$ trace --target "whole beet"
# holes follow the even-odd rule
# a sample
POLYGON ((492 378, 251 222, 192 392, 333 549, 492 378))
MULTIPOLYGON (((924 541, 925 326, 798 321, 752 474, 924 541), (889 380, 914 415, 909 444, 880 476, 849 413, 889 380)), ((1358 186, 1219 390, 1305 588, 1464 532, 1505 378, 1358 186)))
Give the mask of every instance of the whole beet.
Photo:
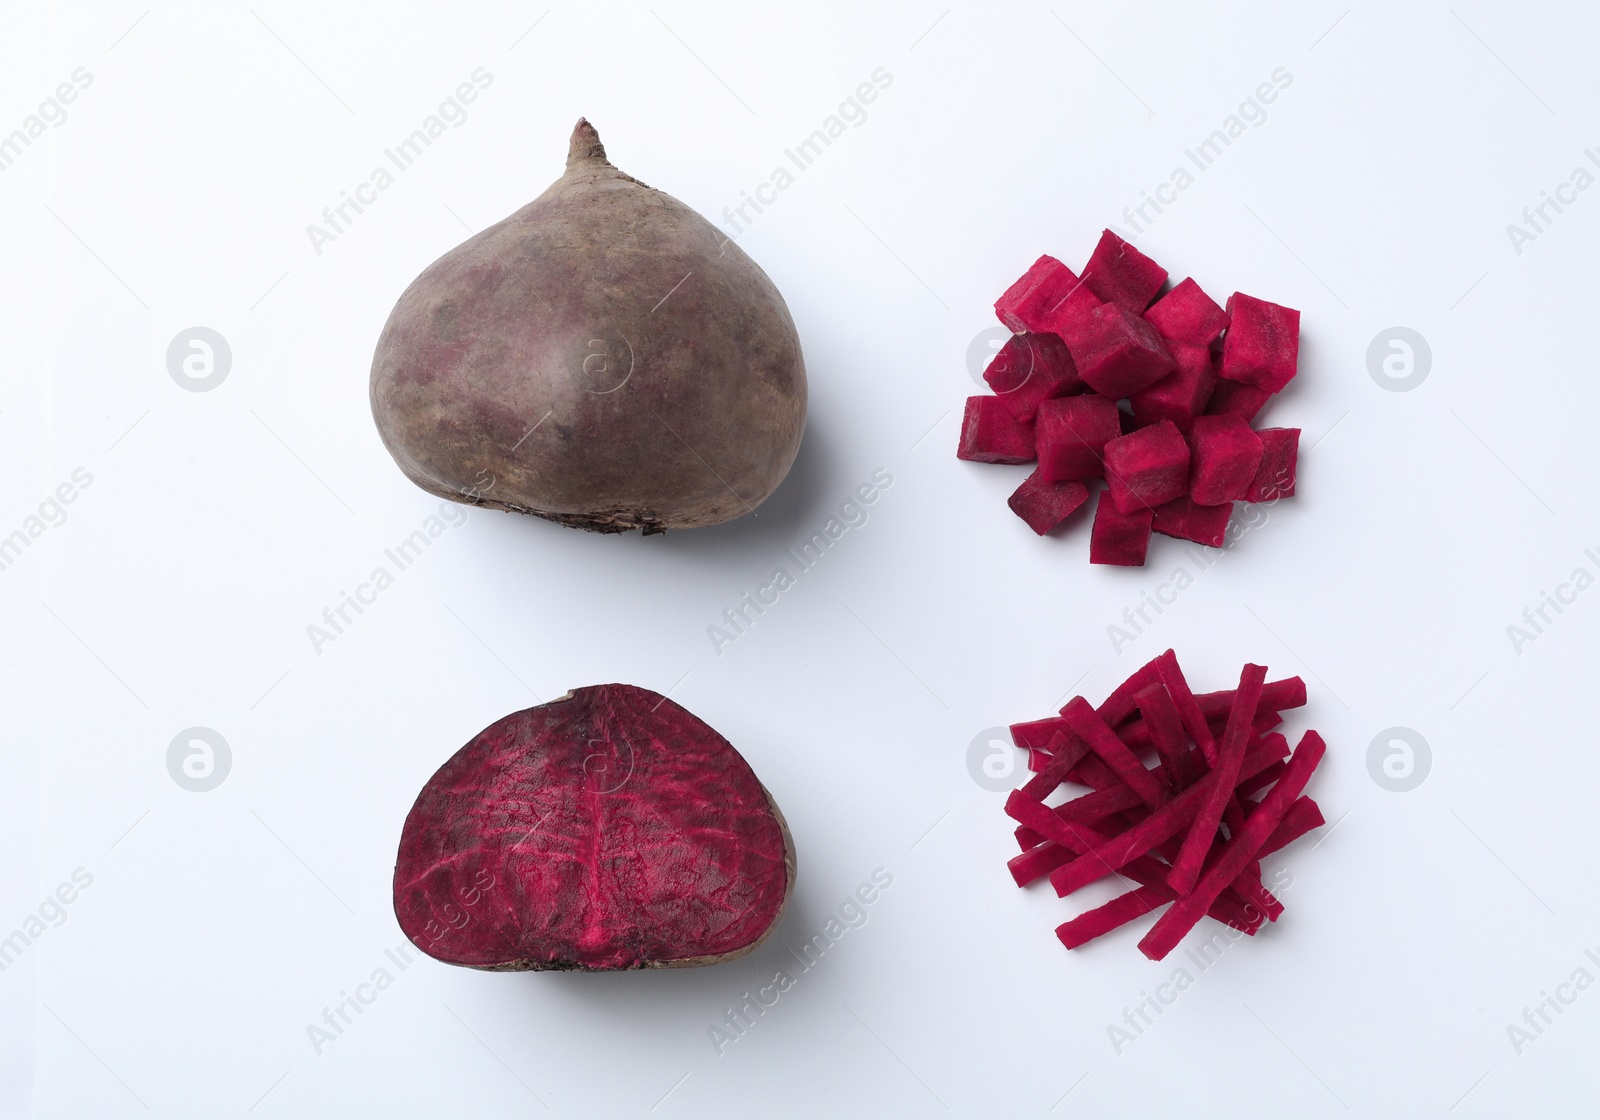
POLYGON ((806 378, 798 337, 784 301, 765 273, 735 244, 688 206, 612 167, 594 128, 581 118, 573 132, 565 173, 535 201, 435 260, 402 294, 379 338, 371 374, 371 403, 381 438, 405 474, 425 490, 446 498, 531 514, 603 533, 642 528, 647 533, 717 524, 749 512, 776 489, 797 455, 806 413, 806 378))

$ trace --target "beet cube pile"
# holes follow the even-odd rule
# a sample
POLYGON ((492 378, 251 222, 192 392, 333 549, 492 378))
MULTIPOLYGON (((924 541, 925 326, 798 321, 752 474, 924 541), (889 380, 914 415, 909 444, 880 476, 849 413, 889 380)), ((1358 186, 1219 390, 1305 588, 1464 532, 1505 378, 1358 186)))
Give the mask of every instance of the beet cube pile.
MULTIPOLYGON (((1046 876, 1060 897, 1113 874, 1135 888, 1058 926, 1057 937, 1070 950, 1171 903, 1137 945, 1148 958, 1160 961, 1206 915, 1250 935, 1283 913, 1283 906, 1261 882, 1259 860, 1326 822, 1314 800, 1302 794, 1326 747, 1317 732, 1308 730, 1292 753, 1285 737, 1273 729, 1282 722, 1282 711, 1306 704, 1306 689, 1299 676, 1268 682, 1265 667, 1247 663, 1234 690, 1194 695, 1170 649, 1129 676, 1098 708, 1075 696, 1053 717, 1012 725, 1015 745, 1028 750, 1031 779, 1009 795, 1006 805, 1021 852, 1007 864, 1019 887, 1046 876), (1050 807, 1044 804, 1065 781, 1091 790, 1050 807)), ((1116 508, 1103 498, 1099 509, 1116 508)))
POLYGON ((1152 532, 1214 546, 1222 545, 1233 503, 1270 501, 1294 495, 1299 429, 1251 427, 1266 402, 1296 375, 1300 312, 1238 292, 1220 307, 1190 278, 1166 290, 1167 270, 1107 229, 1080 275, 1051 256, 1043 256, 995 302, 996 314, 1014 333, 983 374, 994 395, 967 398, 957 458, 989 463, 1038 463, 1008 504, 1039 536, 1048 533, 1087 503, 1095 480, 1107 483, 1094 503, 1090 563, 1142 566, 1152 532))

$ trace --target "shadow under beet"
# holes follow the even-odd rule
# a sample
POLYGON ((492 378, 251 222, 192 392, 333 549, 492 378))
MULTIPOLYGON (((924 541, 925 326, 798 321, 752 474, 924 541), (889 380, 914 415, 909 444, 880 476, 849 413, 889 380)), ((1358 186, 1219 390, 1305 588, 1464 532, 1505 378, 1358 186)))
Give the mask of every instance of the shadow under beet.
POLYGON ((714 526, 668 532, 645 543, 679 555, 712 557, 745 550, 778 551, 825 519, 829 485, 833 482, 828 446, 816 425, 809 422, 797 455, 787 476, 767 500, 736 519, 714 526))

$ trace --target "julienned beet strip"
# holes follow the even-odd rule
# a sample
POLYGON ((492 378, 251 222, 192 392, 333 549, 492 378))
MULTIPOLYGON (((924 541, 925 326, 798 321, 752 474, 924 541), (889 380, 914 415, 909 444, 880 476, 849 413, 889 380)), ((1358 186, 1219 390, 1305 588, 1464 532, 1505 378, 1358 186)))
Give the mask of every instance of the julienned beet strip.
MULTIPOLYGON (((1052 738, 1053 762, 1028 782, 1023 789, 1031 795, 1042 800, 1061 784, 1073 767, 1090 749, 1078 736, 1062 735, 1062 742, 1057 746, 1052 738)), ((1134 697, 1141 689, 1157 681, 1157 658, 1140 668, 1112 692, 1096 711, 1108 725, 1114 726, 1125 721, 1134 709, 1134 697)))
MULTIPOLYGON (((1178 664, 1174 651, 1168 650, 1157 659, 1157 673, 1175 705, 1182 720, 1197 744, 1209 767, 1216 764, 1216 746, 1204 712, 1199 706, 1178 664)), ((1231 710, 1231 703, 1224 711, 1231 710)))
MULTIPOLYGON (((1056 933, 1068 949, 1074 948, 1157 909, 1177 896, 1164 882, 1164 870, 1155 872, 1163 881, 1140 887, 1058 926, 1056 933)), ((1302 795, 1257 854, 1263 857, 1274 853, 1312 829, 1325 823, 1315 801, 1302 795)), ((1230 891, 1224 891, 1212 905, 1208 915, 1253 936, 1264 918, 1274 918, 1257 907, 1252 914, 1249 903, 1229 898, 1230 891)), ((1136 881, 1143 881, 1135 872, 1135 864, 1145 863, 1163 868, 1157 861, 1142 857, 1123 868, 1123 873, 1136 881)))
POLYGON ((1089 745, 1077 737, 1058 733, 1051 741, 1052 760, 1041 772, 1034 775, 1022 788, 1023 792, 1039 801, 1049 796, 1061 783, 1079 760, 1089 753, 1089 745))
MULTIPOLYGON (((1019 886, 1024 885, 1074 856, 1076 845, 1083 842, 1102 843, 1110 838, 1096 830, 1083 826, 1076 826, 1073 831, 1074 840, 1072 846, 1048 842, 1014 858, 1008 863, 1019 886)), ((1213 903, 1208 912, 1214 918, 1242 931, 1253 934, 1261 922, 1261 916, 1252 913, 1244 901, 1231 891, 1224 891, 1213 903)), ((1168 865, 1148 856, 1140 856, 1120 869, 1123 875, 1154 891, 1164 900, 1173 900, 1177 894, 1164 884, 1168 865)))
POLYGON ((1058 894, 1063 896, 1115 870, 1136 856, 1144 854, 1191 823, 1200 807, 1216 786, 1219 779, 1219 771, 1212 771, 1188 789, 1170 800, 1128 830, 1052 872, 1051 881, 1058 894))
POLYGON ((1261 693, 1266 671, 1264 666, 1247 664, 1241 673, 1240 684, 1233 701, 1226 729, 1217 749, 1216 773, 1222 777, 1211 784, 1174 863, 1169 883, 1181 896, 1193 887, 1222 819, 1225 806, 1233 795, 1250 730, 1250 725, 1261 693))
POLYGON ((1123 925, 1157 909, 1171 900, 1171 896, 1151 887, 1139 887, 1058 926, 1055 932, 1067 949, 1074 949, 1123 925))
POLYGON ((1258 858, 1274 853, 1300 837, 1326 823, 1316 802, 1311 798, 1303 796, 1296 800, 1259 852, 1258 858))
POLYGON ((1128 718, 1135 708, 1135 697, 1138 692, 1159 680, 1158 657, 1140 667, 1121 684, 1117 686, 1107 698, 1096 710, 1107 723, 1114 727, 1128 718))
POLYGON ((1073 729, 1111 770, 1149 806, 1155 807, 1167 800, 1161 782, 1147 769, 1089 704, 1080 697, 1076 697, 1064 708, 1063 713, 1073 729))
MULTIPOLYGON (((1280 680, 1264 683, 1256 710, 1268 710, 1279 712, 1304 707, 1308 698, 1304 682, 1298 675, 1280 680)), ((1195 695, 1197 705, 1207 720, 1214 720, 1230 713, 1236 689, 1195 695)))
POLYGON ((1236 794, 1242 801, 1249 798, 1261 790, 1266 788, 1279 779, 1287 764, 1280 762, 1274 764, 1248 780, 1240 782, 1236 789, 1236 794))
POLYGON ((1191 750, 1185 737, 1181 717, 1166 687, 1158 683, 1141 690, 1135 697, 1153 748, 1161 762, 1161 768, 1169 786, 1173 788, 1184 788, 1199 774, 1192 769, 1191 750))
MULTIPOLYGON (((1170 649, 1126 680, 1097 709, 1080 697, 1068 698, 1059 715, 1014 726, 1013 737, 1029 748, 1037 774, 1006 801, 1021 851, 1007 863, 1019 887, 1047 874, 1062 895, 1117 870, 1139 887, 1062 925, 1057 935, 1072 948, 1175 900, 1189 927, 1205 913, 1250 935, 1283 912, 1282 904, 1263 883, 1260 860, 1325 822, 1314 800, 1300 796, 1309 767, 1325 747, 1313 735, 1291 758, 1286 738, 1271 729, 1283 722, 1282 710, 1306 703, 1305 684, 1297 677, 1266 683, 1264 668, 1246 665, 1239 688, 1194 696, 1170 649), (1043 801, 1064 782, 1086 786, 1092 791, 1049 808, 1043 801), (1211 760, 1193 736, 1196 727, 1211 741, 1211 760)), ((1161 929, 1172 929, 1170 913, 1161 929)))
MULTIPOLYGON (((1009 795, 1004 811, 1020 824, 1049 843, 1031 847, 1009 861, 1008 866, 1019 886, 1023 886, 1067 863, 1077 853, 1112 842, 1114 838, 1099 828, 1105 818, 1089 819, 1089 809, 1103 810, 1119 801, 1130 801, 1130 807, 1139 804, 1137 796, 1123 787, 1112 787, 1063 804, 1096 801, 1082 812, 1061 815, 1061 808, 1049 809, 1022 790, 1015 790, 1009 795), (1065 830, 1068 816, 1082 820, 1073 819, 1070 831, 1065 830)), ((1281 758, 1286 747, 1264 739, 1252 746, 1241 768, 1241 774, 1248 778, 1281 758)), ((1162 878, 1164 882, 1167 866, 1162 864, 1162 878)))
MULTIPOLYGON (((1130 749, 1137 753, 1153 748, 1151 733, 1143 718, 1133 718, 1115 728, 1115 733, 1130 749)), ((1283 715, 1263 704, 1258 707, 1255 720, 1258 730, 1267 729, 1283 721, 1283 715)), ((1214 741, 1225 728, 1227 714, 1225 711, 1221 716, 1204 720, 1214 741)), ((1187 724, 1184 731, 1187 735, 1187 724)))
POLYGON ((1162 960, 1206 913, 1211 903, 1237 874, 1255 857, 1298 799, 1325 752, 1325 743, 1315 731, 1307 731, 1294 751, 1284 775, 1251 816, 1241 834, 1229 841, 1222 855, 1195 887, 1167 910, 1137 946, 1150 960, 1162 960))

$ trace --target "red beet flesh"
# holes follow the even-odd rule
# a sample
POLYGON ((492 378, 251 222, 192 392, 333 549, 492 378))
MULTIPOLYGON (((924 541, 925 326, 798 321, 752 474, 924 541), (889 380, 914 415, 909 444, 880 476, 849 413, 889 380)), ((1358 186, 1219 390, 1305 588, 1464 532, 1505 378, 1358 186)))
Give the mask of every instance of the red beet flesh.
POLYGON ((1124 398, 1161 380, 1177 367, 1162 338, 1150 324, 1120 304, 1104 303, 1088 312, 1058 325, 1083 381, 1093 390, 1114 401, 1124 398))
POLYGON ((1143 313, 1167 279, 1168 271, 1109 229, 1104 231, 1082 274, 1082 280, 1101 300, 1118 304, 1135 315, 1143 313))
POLYGON ((1263 454, 1262 440, 1245 421, 1235 416, 1205 416, 1196 419, 1190 434, 1192 453, 1190 496, 1196 504, 1208 506, 1221 505, 1244 498, 1252 485, 1263 454))
POLYGON ((1270 393, 1277 393, 1294 377, 1297 370, 1299 331, 1299 311, 1237 292, 1228 299, 1227 312, 1230 320, 1218 372, 1221 378, 1255 386, 1270 393))
MULTIPOLYGON (((1269 502, 1295 494, 1299 429, 1253 429, 1255 418, 1296 373, 1299 348, 1299 311, 1236 292, 1222 309, 1190 278, 1164 292, 1166 269, 1107 229, 1080 275, 1052 256, 1042 256, 995 302, 998 317, 1015 332, 983 373, 993 395, 968 398, 957 458, 1012 465, 1038 460, 1038 469, 1014 490, 1008 504, 1039 536, 1050 533, 1092 498, 1099 478, 1109 487, 1094 504, 1089 557, 1092 564, 1143 566, 1151 532, 1213 546, 1224 545, 1234 501, 1269 502)), ((1042 775, 1052 764, 1048 748, 1040 744, 1028 765, 1042 775)), ((1083 764, 1091 770, 1105 763, 1092 757, 1083 764)), ((1230 815, 1244 811, 1230 801, 1230 815)))
POLYGON ((1038 473, 1043 480, 1054 482, 1104 477, 1103 455, 1106 444, 1120 436, 1119 411, 1113 401, 1097 395, 1088 394, 1047 401, 1040 405, 1036 427, 1039 464, 1038 473))
POLYGON ((1146 507, 1129 514, 1121 513, 1110 499, 1111 491, 1103 491, 1098 501, 1091 531, 1090 563, 1120 566, 1142 566, 1145 561, 1148 543, 1152 530, 1153 512, 1146 507))
POLYGON ((1015 332, 1046 330, 1049 315, 1067 297, 1082 286, 1079 279, 1063 262, 1044 254, 996 301, 995 308, 998 318, 1015 332))
POLYGON ((1187 494, 1191 452, 1176 425, 1168 420, 1139 429, 1108 442, 1105 448, 1105 468, 1111 498, 1119 513, 1130 515, 1142 510, 1151 510, 1187 494))
POLYGON ((1292 428, 1270 428, 1257 431, 1263 445, 1263 454, 1254 479, 1244 499, 1251 502, 1265 502, 1294 496, 1298 445, 1300 430, 1292 428))
POLYGON ((1207 346, 1216 341, 1229 325, 1229 316, 1190 277, 1181 282, 1158 300, 1143 314, 1166 340, 1207 346))
POLYGON ((1045 481, 1037 470, 1028 476, 1008 500, 1008 505, 1036 534, 1044 535, 1057 526, 1087 501, 1088 491, 1082 481, 1045 481))
POLYGON ((612 683, 579 689, 558 700, 507 716, 489 727, 454 755, 424 786, 404 825, 394 879, 394 907, 403 931, 425 953, 447 963, 492 970, 617 970, 711 964, 750 952, 773 930, 786 904, 794 881, 793 847, 782 816, 746 761, 721 735, 679 705, 648 689, 612 683))
POLYGON ((974 396, 967 398, 957 455, 961 459, 991 463, 1017 464, 1030 461, 1036 457, 1033 422, 1018 420, 1002 398, 990 396, 974 396))
POLYGON ((1268 730, 1281 721, 1280 711, 1306 703, 1304 682, 1295 677, 1268 683, 1263 666, 1246 665, 1237 689, 1194 695, 1171 649, 1130 676, 1097 708, 1077 696, 1062 707, 1062 715, 1012 725, 1014 740, 1045 760, 1032 778, 1008 797, 1004 812, 1019 825, 1014 834, 1023 851, 1008 861, 1008 869, 1019 888, 1046 876, 1063 897, 1119 871, 1140 887, 1058 926, 1061 943, 1071 950, 1171 904, 1138 946, 1151 959, 1161 959, 1206 914, 1249 935, 1284 912, 1284 906, 1262 883, 1259 859, 1325 823, 1317 804, 1301 794, 1325 747, 1315 732, 1308 732, 1292 754, 1286 737, 1268 730), (1094 791, 1050 807, 1045 804, 1063 781, 1088 786, 1094 791))
POLYGON ((1210 350, 1203 346, 1168 340, 1167 346, 1177 365, 1176 370, 1161 380, 1130 396, 1131 413, 1138 424, 1144 426, 1170 420, 1183 432, 1187 432, 1194 418, 1204 413, 1217 384, 1210 350))
POLYGON ((983 375, 990 388, 1008 406, 1019 421, 1031 423, 1041 401, 1082 391, 1085 387, 1078 375, 1069 352, 1059 336, 1047 334, 1014 334, 990 362, 983 375))

